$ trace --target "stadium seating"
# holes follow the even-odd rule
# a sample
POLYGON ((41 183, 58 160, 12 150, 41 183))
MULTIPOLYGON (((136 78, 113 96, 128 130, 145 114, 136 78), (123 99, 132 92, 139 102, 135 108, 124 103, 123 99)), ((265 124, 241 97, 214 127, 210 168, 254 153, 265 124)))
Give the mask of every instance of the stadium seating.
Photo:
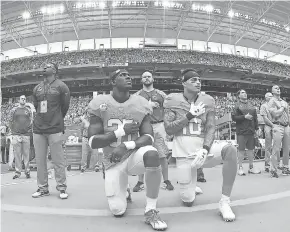
POLYGON ((4 74, 36 69, 40 68, 43 63, 48 62, 56 62, 61 66, 65 66, 81 64, 99 63, 107 65, 117 63, 123 63, 127 62, 132 63, 175 63, 198 64, 220 66, 234 68, 239 68, 275 74, 277 75, 286 76, 286 77, 290 75, 290 65, 254 58, 225 54, 207 52, 191 51, 181 51, 155 50, 133 49, 105 49, 103 50, 91 50, 55 53, 43 55, 33 56, 5 61, 1 63, 1 73, 4 74))

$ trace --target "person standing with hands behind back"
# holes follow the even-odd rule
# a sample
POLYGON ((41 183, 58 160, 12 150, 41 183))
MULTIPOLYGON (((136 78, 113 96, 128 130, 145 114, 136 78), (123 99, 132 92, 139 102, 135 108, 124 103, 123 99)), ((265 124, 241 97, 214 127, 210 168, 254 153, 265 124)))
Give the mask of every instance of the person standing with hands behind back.
POLYGON ((238 162, 239 166, 238 175, 243 176, 245 175, 242 164, 246 150, 247 149, 249 163, 249 167, 248 174, 259 174, 262 172, 253 166, 254 155, 255 143, 256 132, 258 129, 258 122, 256 109, 248 102, 247 95, 246 91, 242 89, 237 92, 238 101, 236 105, 232 114, 232 118, 236 123, 237 142, 238 146, 238 162))
POLYGON ((67 199, 68 195, 66 192, 67 185, 66 184, 66 178, 64 152, 62 147, 64 128, 64 119, 69 108, 70 98, 70 91, 66 84, 60 80, 56 78, 58 71, 58 65, 51 63, 47 63, 43 69, 44 79, 41 83, 34 88, 32 98, 33 96, 33 103, 36 110, 36 115, 33 124, 33 136, 37 168, 37 178, 38 190, 32 194, 32 198, 36 198, 49 195, 48 184, 47 157, 47 150, 49 145, 55 172, 55 179, 57 183, 57 190, 60 191, 60 199, 67 199))
POLYGON ((290 138, 290 131, 289 126, 290 122, 289 107, 286 101, 282 100, 280 95, 281 93, 279 86, 276 85, 272 87, 272 92, 273 96, 269 102, 269 110, 272 116, 273 120, 273 142, 272 151, 270 159, 270 173, 271 177, 279 178, 277 172, 278 166, 278 156, 280 156, 281 145, 283 145, 283 160, 282 175, 290 175, 289 164, 289 160, 290 138))

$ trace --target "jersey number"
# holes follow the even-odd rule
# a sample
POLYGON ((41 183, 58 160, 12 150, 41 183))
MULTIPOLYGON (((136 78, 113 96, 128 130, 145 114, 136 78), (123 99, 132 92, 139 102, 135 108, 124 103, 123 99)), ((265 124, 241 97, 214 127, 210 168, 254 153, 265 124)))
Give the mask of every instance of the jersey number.
MULTIPOLYGON (((108 127, 112 127, 113 125, 117 125, 119 127, 127 123, 133 123, 133 120, 123 119, 123 121, 119 119, 111 119, 109 120, 108 121, 108 127)), ((110 144, 111 147, 115 147, 119 146, 122 142, 122 138, 125 136, 122 137, 117 139, 117 141, 110 144)), ((130 133, 129 135, 125 135, 127 138, 128 139, 124 141, 131 141, 132 139, 132 137, 130 133)))
POLYGON ((201 133, 201 120, 199 119, 197 119, 197 123, 193 122, 189 122, 188 127, 184 127, 183 130, 183 134, 185 135, 189 134, 190 135, 200 135, 201 133))

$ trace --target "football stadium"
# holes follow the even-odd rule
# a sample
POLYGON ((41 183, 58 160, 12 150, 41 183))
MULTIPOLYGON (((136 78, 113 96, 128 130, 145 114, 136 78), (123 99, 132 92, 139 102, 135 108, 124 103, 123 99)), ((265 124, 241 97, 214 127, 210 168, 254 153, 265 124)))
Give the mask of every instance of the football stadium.
POLYGON ((290 1, 176 1, 172 0, 138 1, 24 1, 1 1, 1 197, 2 231, 115 231, 148 231, 156 230, 179 231, 251 231, 289 231, 290 181, 289 159, 290 147, 290 1))

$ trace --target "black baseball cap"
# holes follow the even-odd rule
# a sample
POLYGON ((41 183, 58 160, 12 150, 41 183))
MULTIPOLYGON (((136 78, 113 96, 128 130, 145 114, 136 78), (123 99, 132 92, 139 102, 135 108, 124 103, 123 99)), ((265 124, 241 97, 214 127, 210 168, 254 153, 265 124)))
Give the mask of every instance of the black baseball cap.
POLYGON ((182 76, 181 81, 184 82, 185 82, 190 79, 194 77, 199 77, 200 79, 200 75, 193 69, 186 69, 184 70, 183 70, 181 74, 182 76))
POLYGON ((116 79, 116 77, 122 73, 127 73, 129 72, 125 69, 119 69, 115 71, 110 74, 110 79, 112 80, 116 79))

